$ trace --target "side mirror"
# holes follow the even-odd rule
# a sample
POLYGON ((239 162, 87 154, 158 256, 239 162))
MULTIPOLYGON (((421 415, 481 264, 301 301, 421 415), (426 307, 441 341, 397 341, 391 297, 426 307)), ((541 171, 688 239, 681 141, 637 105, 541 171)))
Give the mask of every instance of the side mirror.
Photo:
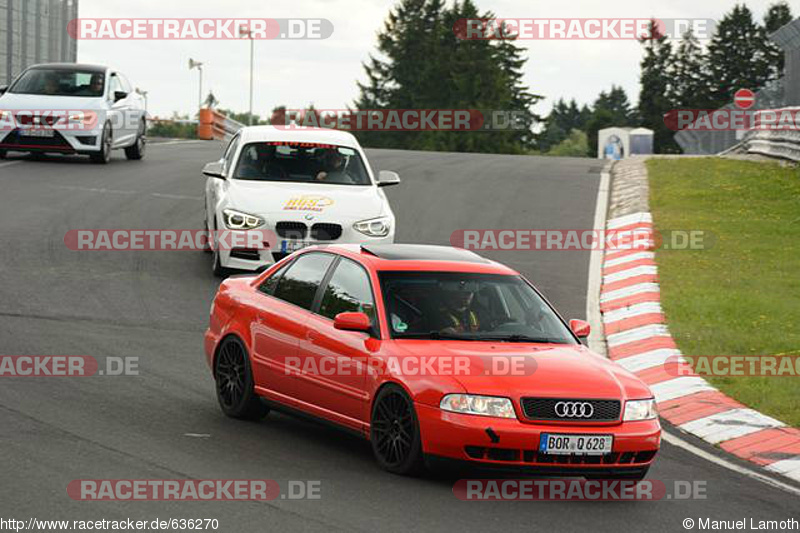
POLYGON ((334 321, 334 328, 340 330, 370 332, 372 328, 369 317, 365 313, 359 312, 343 312, 335 316, 334 321))
POLYGON ((396 172, 390 171, 380 171, 378 177, 377 187, 383 187, 390 186, 399 184, 401 181, 399 176, 396 172))
POLYGON ((204 167, 202 173, 206 176, 221 179, 225 179, 225 174, 223 168, 223 163, 219 161, 207 163, 204 167))
POLYGON ((4 85, 0 86, 0 95, 6 93, 9 87, 8 85, 4 85))
POLYGON ((585 338, 589 336, 591 331, 590 324, 583 320, 573 319, 569 321, 570 328, 577 337, 581 338, 585 338))
POLYGON ((121 100, 126 98, 128 95, 128 93, 123 91, 115 91, 114 94, 114 102, 117 102, 121 100))

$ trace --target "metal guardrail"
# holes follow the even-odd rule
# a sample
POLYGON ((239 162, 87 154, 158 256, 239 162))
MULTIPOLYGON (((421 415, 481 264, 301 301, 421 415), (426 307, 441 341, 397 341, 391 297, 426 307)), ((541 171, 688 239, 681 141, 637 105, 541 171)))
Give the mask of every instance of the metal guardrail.
POLYGON ((229 140, 237 131, 246 126, 212 109, 204 108, 199 111, 199 119, 197 131, 197 135, 199 139, 208 140, 229 140))
POLYGON ((783 159, 800 163, 800 130, 794 129, 768 129, 775 124, 781 112, 789 112, 794 116, 800 115, 800 107, 793 107, 774 110, 768 114, 757 111, 755 119, 756 129, 747 132, 744 143, 747 153, 756 154, 783 159))

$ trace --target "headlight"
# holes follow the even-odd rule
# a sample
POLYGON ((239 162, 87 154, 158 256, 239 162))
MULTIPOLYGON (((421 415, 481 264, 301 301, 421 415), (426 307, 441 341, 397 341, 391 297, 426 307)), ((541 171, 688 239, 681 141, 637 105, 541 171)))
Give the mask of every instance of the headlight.
POLYGON ((225 226, 230 229, 245 230, 254 229, 264 224, 265 221, 261 218, 257 216, 245 213, 232 209, 224 209, 223 211, 225 226))
POLYGON ((632 421, 652 419, 657 418, 658 414, 655 399, 649 399, 645 400, 627 401, 624 414, 623 421, 632 421))
POLYGON ((383 216, 375 218, 356 222, 353 226, 356 230, 363 234, 373 237, 385 237, 391 232, 391 219, 387 216, 383 216))
POLYGON ((464 394, 448 394, 443 397, 440 403, 440 408, 444 410, 461 413, 504 418, 517 418, 511 400, 507 398, 464 394))

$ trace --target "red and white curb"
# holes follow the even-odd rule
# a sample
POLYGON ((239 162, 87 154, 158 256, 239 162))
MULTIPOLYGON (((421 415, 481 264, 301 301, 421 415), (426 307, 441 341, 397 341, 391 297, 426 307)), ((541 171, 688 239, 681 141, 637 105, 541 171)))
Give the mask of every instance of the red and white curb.
MULTIPOLYGON (((639 377, 649 385, 656 398, 661 416, 682 431, 694 435, 735 455, 800 482, 800 431, 745 406, 723 394, 704 379, 693 373, 686 362, 680 359, 681 354, 669 332, 661 306, 655 255, 651 250, 607 250, 603 257, 600 299, 600 308, 609 357, 639 377), (683 362, 679 372, 675 371, 678 360, 683 362)), ((642 212, 607 220, 607 230, 650 232, 649 241, 653 242, 653 227, 650 213, 642 212)))

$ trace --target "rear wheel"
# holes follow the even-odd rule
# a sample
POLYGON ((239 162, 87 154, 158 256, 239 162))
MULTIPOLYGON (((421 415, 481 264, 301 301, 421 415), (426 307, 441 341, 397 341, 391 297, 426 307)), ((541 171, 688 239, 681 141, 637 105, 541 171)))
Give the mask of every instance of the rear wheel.
POLYGON ((6 159, 7 155, 7 151, 3 149, 0 149, 0 159, 6 159))
POLYGON ((237 337, 228 337, 221 342, 215 364, 216 391, 219 404, 224 414, 233 418, 249 420, 257 420, 263 418, 270 411, 254 391, 254 381, 247 351, 243 343, 237 337))
POLYGON ((125 148, 125 152, 127 160, 140 160, 144 158, 146 147, 146 124, 145 120, 141 120, 135 143, 132 146, 125 148))
POLYGON ((411 399, 402 388, 394 384, 390 384, 381 389, 376 398, 373 406, 370 431, 372 449, 377 461, 382 468, 395 474, 408 475, 420 472, 423 464, 422 448, 418 420, 411 399))
POLYGON ((96 164, 107 164, 110 159, 113 139, 113 135, 111 127, 107 122, 103 128, 101 140, 101 147, 99 151, 90 155, 91 161, 96 164))

